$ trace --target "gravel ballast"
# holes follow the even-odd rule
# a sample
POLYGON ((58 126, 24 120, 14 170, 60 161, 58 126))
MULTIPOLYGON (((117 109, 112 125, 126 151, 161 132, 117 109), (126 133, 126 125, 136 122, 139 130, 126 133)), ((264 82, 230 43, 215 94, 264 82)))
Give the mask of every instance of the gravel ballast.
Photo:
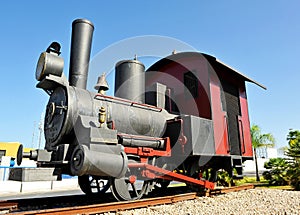
MULTIPOLYGON (((159 215, 163 214, 166 215, 199 214, 208 214, 212 215, 217 214, 228 214, 232 215, 251 214, 290 214, 300 214, 300 191, 292 191, 272 189, 261 189, 257 188, 255 189, 247 190, 210 197, 200 197, 194 200, 180 202, 170 205, 150 206, 152 207, 117 212, 118 215, 159 215)), ((106 213, 109 214, 116 214, 114 213, 106 213)))

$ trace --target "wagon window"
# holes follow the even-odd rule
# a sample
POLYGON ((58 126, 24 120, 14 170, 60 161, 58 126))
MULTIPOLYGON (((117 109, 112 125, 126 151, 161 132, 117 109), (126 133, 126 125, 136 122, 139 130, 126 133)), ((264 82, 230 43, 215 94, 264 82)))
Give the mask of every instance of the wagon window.
POLYGON ((190 71, 185 73, 184 72, 184 77, 185 93, 185 97, 187 98, 191 98, 191 95, 194 98, 198 97, 198 81, 196 76, 190 71))

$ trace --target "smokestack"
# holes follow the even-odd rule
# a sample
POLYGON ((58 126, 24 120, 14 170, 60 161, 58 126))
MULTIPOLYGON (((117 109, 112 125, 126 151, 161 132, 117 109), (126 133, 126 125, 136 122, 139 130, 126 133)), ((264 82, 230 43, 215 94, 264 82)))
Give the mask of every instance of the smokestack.
POLYGON ((72 22, 72 28, 71 51, 70 56, 69 79, 70 86, 74 86, 79 88, 86 89, 88 72, 90 56, 92 39, 93 34, 94 26, 89 20, 83 19, 78 19, 72 22))

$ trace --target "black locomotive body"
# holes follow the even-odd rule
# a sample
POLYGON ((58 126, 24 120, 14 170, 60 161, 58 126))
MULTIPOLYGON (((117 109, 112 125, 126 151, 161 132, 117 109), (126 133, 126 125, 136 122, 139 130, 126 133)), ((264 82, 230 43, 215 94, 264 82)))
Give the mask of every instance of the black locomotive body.
POLYGON ((47 105, 44 128, 46 143, 45 150, 34 151, 30 156, 38 161, 40 167, 54 166, 59 174, 66 174, 78 176, 80 186, 85 193, 91 193, 96 185, 96 192, 104 192, 110 187, 115 197, 120 200, 136 199, 151 191, 155 185, 167 186, 171 180, 186 182, 186 184, 213 189, 217 171, 221 169, 233 175, 233 169, 237 170, 237 177, 242 177, 242 162, 252 158, 252 151, 245 85, 245 81, 255 82, 230 68, 210 56, 192 52, 174 54, 157 62, 146 71, 144 65, 136 59, 123 61, 116 64, 116 78, 115 97, 105 95, 108 86, 104 76, 100 77, 95 88, 98 92, 86 91, 86 84, 92 37, 94 26, 89 20, 80 19, 73 22, 69 80, 63 75, 63 59, 59 57, 60 45, 54 42, 41 54, 36 71, 37 87, 46 91, 50 97, 47 105))

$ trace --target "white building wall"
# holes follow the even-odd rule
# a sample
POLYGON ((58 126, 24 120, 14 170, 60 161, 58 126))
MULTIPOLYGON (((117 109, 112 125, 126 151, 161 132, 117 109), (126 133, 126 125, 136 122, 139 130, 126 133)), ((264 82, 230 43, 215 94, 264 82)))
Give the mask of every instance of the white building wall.
MULTIPOLYGON (((265 171, 268 170, 264 168, 264 163, 268 161, 269 161, 270 158, 276 158, 278 157, 278 153, 276 148, 266 148, 262 150, 259 152, 263 152, 263 150, 265 150, 264 153, 265 153, 264 156, 260 157, 257 158, 258 168, 259 173, 261 174, 265 171)), ((247 160, 249 161, 245 161, 243 165, 244 165, 243 172, 244 170, 244 175, 251 175, 255 174, 255 164, 254 160, 247 160)))

